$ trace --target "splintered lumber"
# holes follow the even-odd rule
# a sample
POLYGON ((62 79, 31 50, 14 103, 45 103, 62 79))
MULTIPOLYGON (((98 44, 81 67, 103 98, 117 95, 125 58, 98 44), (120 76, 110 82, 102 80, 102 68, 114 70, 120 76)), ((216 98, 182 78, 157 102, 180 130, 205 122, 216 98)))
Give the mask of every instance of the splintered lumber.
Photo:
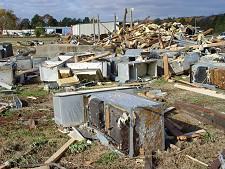
POLYGON ((185 156, 192 160, 201 164, 207 167, 209 166, 207 164, 200 161, 188 155, 185 156))
MULTIPOLYGON (((206 35, 213 31, 213 29, 211 28, 206 31, 202 33, 204 34, 202 35, 206 35)), ((193 38, 193 41, 195 41, 199 38, 197 36, 193 38)))
MULTIPOLYGON (((221 165, 221 164, 218 158, 211 164, 211 166, 207 169, 219 169, 221 165)), ((221 154, 224 156, 225 154, 225 149, 224 149, 221 154)))
MULTIPOLYGON (((214 47, 221 46, 225 46, 225 41, 220 41, 222 42, 208 44, 204 44, 203 47, 214 47)), ((191 48, 195 49, 199 48, 200 45, 190 45, 192 46, 188 46, 189 50, 191 48)), ((187 48, 185 47, 180 48, 182 49, 187 48)))
POLYGON ((222 99, 225 99, 225 95, 221 94, 217 94, 216 91, 209 90, 207 89, 203 89, 194 87, 190 87, 178 84, 174 84, 174 87, 190 91, 197 93, 198 93, 214 97, 222 99))
POLYGON ((183 134, 189 138, 193 138, 202 136, 206 134, 206 131, 204 129, 200 129, 202 130, 199 130, 187 133, 183 134))
POLYGON ((75 58, 75 62, 79 62, 80 61, 80 57, 87 56, 94 56, 96 54, 92 53, 84 53, 86 54, 82 54, 74 56, 75 58))
POLYGON ((177 109, 174 107, 168 107, 170 108, 166 108, 163 112, 163 114, 164 114, 171 111, 177 109))
POLYGON ((67 142, 55 153, 44 163, 53 163, 57 161, 57 160, 61 158, 64 153, 69 147, 70 145, 74 143, 77 139, 73 138, 72 138, 67 142))
POLYGON ((165 126, 173 136, 174 136, 179 140, 186 140, 187 139, 187 135, 186 137, 183 132, 182 132, 172 123, 167 119, 165 119, 165 126))
POLYGON ((150 17, 149 15, 148 17, 147 17, 138 24, 135 26, 134 25, 134 30, 136 28, 140 25, 147 21, 150 17))
POLYGON ((171 75, 170 76, 169 68, 168 55, 166 54, 163 55, 164 65, 164 76, 165 80, 168 80, 169 79, 171 75))
POLYGON ((166 48, 165 47, 160 34, 159 33, 158 38, 160 45, 161 50, 162 49, 166 48))
POLYGON ((195 118, 193 119, 198 119, 200 121, 205 123, 210 124, 225 132, 225 122, 224 124, 225 119, 225 115, 222 113, 217 112, 213 110, 196 105, 180 101, 178 102, 176 102, 176 107, 177 107, 182 110, 179 112, 190 115, 191 116, 195 118))
POLYGON ((79 62, 86 62, 90 61, 101 58, 111 55, 111 53, 109 52, 107 53, 106 53, 92 57, 90 57, 79 62))
POLYGON ((174 33, 175 31, 173 29, 172 33, 168 46, 171 46, 172 44, 173 39, 174 37, 174 33))

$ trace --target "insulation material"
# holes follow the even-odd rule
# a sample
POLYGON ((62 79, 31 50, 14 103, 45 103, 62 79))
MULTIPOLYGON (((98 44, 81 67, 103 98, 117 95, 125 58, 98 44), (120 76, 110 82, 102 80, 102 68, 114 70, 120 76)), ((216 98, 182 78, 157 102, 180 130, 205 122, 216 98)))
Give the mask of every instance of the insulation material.
POLYGON ((225 89, 225 69, 214 68, 210 68, 209 70, 210 80, 212 84, 216 85, 221 89, 225 89))

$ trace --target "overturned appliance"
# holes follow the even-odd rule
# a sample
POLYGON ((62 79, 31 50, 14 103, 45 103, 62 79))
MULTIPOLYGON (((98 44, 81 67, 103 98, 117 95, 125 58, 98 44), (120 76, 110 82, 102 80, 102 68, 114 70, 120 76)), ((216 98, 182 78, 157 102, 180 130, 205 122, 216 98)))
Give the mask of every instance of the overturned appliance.
POLYGON ((150 60, 134 61, 126 62, 122 62, 118 63, 118 77, 116 77, 116 81, 122 82, 122 83, 126 82, 139 81, 145 79, 152 80, 152 79, 157 77, 157 61, 156 59, 152 59, 150 60))
POLYGON ((46 61, 39 66, 40 76, 41 81, 46 82, 56 82, 59 78, 59 74, 58 69, 64 67, 65 67, 66 61, 72 58, 74 56, 69 56, 61 55, 59 56, 54 58, 50 60, 46 61))
POLYGON ((10 43, 0 43, 0 59, 2 59, 8 57, 13 56, 13 51, 12 44, 10 43))
POLYGON ((221 89, 225 89, 225 63, 211 62, 199 62, 192 66, 191 75, 191 82, 194 83, 204 86, 209 87, 211 86, 206 86, 209 85, 218 87, 221 89))
POLYGON ((15 76, 16 67, 15 63, 11 62, 0 62, 0 82, 2 82, 6 84, 10 85, 16 82, 15 76))
POLYGON ((53 97, 54 109, 54 115, 56 124, 61 125, 64 127, 68 127, 74 125, 79 125, 83 123, 86 123, 106 137, 112 145, 113 145, 123 153, 127 154, 131 157, 141 155, 159 149, 164 149, 164 118, 162 112, 162 104, 142 98, 133 94, 135 90, 130 88, 120 87, 121 88, 102 89, 75 92, 70 94, 68 93, 57 94, 53 97))

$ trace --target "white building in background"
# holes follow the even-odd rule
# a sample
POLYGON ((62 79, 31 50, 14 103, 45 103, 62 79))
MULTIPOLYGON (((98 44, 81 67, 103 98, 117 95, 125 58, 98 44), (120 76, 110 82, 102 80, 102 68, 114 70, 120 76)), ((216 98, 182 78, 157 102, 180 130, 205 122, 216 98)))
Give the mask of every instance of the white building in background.
MULTIPOLYGON (((72 25, 72 33, 73 35, 77 35, 81 36, 82 35, 86 35, 91 36, 89 35, 94 34, 94 28, 93 23, 89 23, 85 24, 80 24, 72 25)), ((100 34, 107 34, 109 31, 112 32, 114 31, 114 22, 102 22, 99 24, 100 34)), ((95 23, 95 34, 98 35, 98 23, 95 23)), ((118 24, 119 26, 119 22, 116 22, 116 27, 117 31, 119 29, 118 24)))
POLYGON ((25 29, 23 30, 3 30, 2 35, 20 35, 24 34, 29 33, 32 35, 34 34, 34 29, 25 29))

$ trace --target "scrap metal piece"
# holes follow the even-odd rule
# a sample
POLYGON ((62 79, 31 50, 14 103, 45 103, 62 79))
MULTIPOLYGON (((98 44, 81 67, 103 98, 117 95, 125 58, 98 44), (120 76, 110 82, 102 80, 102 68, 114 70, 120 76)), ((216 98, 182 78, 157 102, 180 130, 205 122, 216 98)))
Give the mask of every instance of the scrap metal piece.
POLYGON ((221 168, 224 169, 225 169, 225 163, 224 156, 219 152, 218 151, 219 155, 218 158, 221 164, 221 168))

